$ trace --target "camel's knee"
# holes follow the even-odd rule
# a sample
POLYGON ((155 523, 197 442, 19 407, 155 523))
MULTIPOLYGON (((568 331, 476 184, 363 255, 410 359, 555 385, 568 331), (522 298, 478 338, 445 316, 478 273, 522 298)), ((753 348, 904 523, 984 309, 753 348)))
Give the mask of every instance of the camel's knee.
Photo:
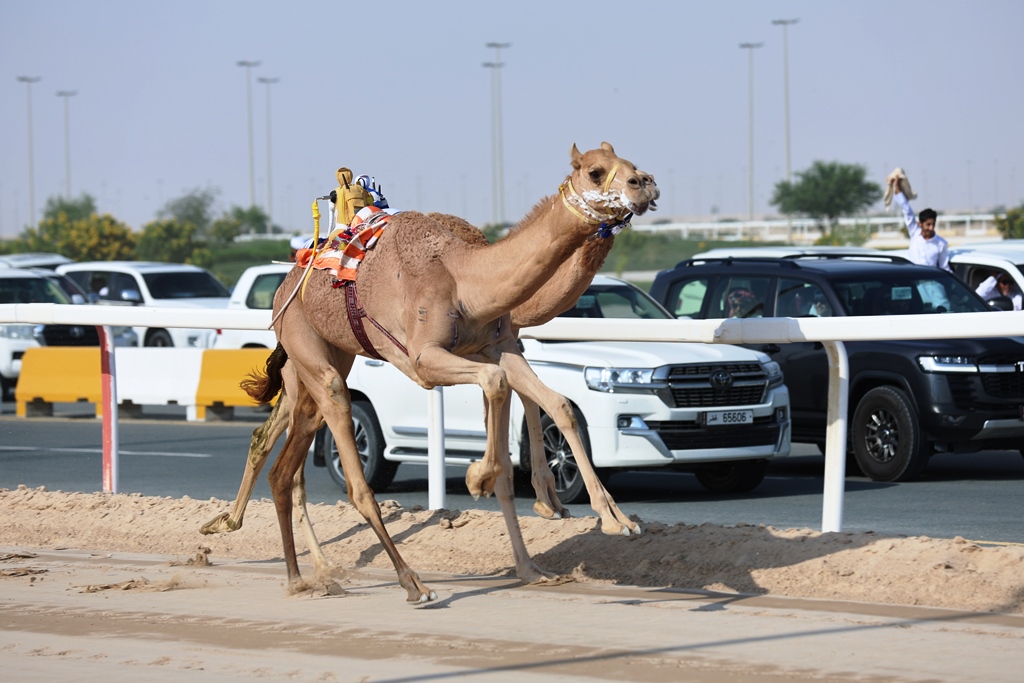
POLYGON ((579 427, 575 412, 571 404, 567 398, 560 396, 558 402, 552 406, 549 414, 552 419, 563 432, 567 429, 576 430, 578 431, 579 427))
POLYGON ((489 402, 503 401, 508 397, 509 387, 507 376, 504 370, 496 366, 486 366, 481 373, 480 384, 489 402))

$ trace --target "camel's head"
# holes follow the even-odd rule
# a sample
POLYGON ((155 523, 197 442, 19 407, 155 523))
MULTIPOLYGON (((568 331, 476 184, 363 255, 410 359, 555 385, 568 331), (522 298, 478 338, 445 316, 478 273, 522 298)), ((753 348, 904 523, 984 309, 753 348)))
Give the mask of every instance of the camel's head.
POLYGON ((602 141, 600 148, 581 153, 574 143, 571 152, 571 162, 574 170, 570 177, 574 189, 590 208, 598 212, 619 217, 629 213, 640 215, 649 210, 657 210, 656 201, 660 196, 660 192, 652 175, 639 170, 629 161, 617 156, 611 144, 602 141))

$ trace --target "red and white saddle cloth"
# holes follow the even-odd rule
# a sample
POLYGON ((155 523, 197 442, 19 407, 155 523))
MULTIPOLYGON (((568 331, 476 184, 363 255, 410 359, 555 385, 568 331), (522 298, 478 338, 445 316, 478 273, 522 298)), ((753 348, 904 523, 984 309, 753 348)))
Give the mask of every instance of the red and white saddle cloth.
POLYGON ((314 268, 332 271, 335 280, 355 281, 356 272, 367 251, 372 248, 383 232, 390 217, 399 211, 388 209, 382 209, 371 205, 359 210, 349 226, 334 229, 326 240, 321 240, 320 246, 314 257, 314 250, 309 247, 298 250, 296 254, 296 264, 303 268, 307 267, 312 257, 314 268))

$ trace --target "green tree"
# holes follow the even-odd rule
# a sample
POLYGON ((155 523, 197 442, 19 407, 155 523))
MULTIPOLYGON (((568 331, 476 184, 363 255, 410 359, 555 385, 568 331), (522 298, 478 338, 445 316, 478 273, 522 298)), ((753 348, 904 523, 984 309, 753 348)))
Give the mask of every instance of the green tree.
POLYGON ((831 162, 815 161, 809 169, 796 173, 797 181, 781 181, 776 184, 770 203, 778 208, 785 215, 802 214, 815 219, 823 237, 834 231, 841 216, 855 214, 865 210, 880 199, 884 193, 878 184, 866 180, 867 169, 860 165, 831 162))
POLYGON ((233 206, 225 216, 235 221, 240 225, 240 229, 243 234, 270 234, 274 231, 271 229, 269 217, 264 210, 256 206, 245 208, 238 206, 233 206))
POLYGON ((216 201, 217 190, 208 188, 204 189, 196 188, 179 197, 167 201, 157 213, 157 219, 172 219, 181 224, 190 224, 194 226, 200 235, 204 235, 213 220, 213 207, 216 201))
POLYGON ((1021 206, 1007 211, 1004 215, 995 217, 996 227, 1005 239, 1015 239, 1024 238, 1024 203, 1021 206))
POLYGON ((44 218, 36 228, 28 227, 17 241, 21 251, 55 252, 77 261, 104 260, 130 260, 134 259, 135 239, 130 227, 107 214, 101 216, 94 213, 86 217, 71 219, 66 212, 59 212, 56 216, 44 218))
POLYGON ((159 219, 145 225, 138 238, 136 253, 140 260, 147 260, 180 263, 189 263, 206 266, 211 259, 205 241, 199 237, 198 229, 194 224, 173 219, 159 219))
POLYGON ((95 198, 86 193, 84 193, 77 198, 73 199, 67 199, 62 196, 54 196, 47 199, 43 213, 43 220, 56 219, 63 213, 69 221, 73 221, 87 218, 97 213, 95 198))

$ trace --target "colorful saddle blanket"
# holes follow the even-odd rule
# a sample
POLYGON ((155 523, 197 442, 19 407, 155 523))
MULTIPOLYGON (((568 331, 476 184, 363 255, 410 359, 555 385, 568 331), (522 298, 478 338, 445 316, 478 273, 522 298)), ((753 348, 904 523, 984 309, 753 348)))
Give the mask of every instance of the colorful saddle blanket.
POLYGON ((355 281, 358 267, 368 250, 372 248, 381 235, 391 215, 399 212, 391 209, 384 209, 373 206, 367 206, 359 210, 349 226, 336 228, 325 240, 321 240, 315 255, 311 243, 296 252, 296 264, 303 268, 307 267, 312 257, 314 268, 331 271, 336 281, 355 281))

